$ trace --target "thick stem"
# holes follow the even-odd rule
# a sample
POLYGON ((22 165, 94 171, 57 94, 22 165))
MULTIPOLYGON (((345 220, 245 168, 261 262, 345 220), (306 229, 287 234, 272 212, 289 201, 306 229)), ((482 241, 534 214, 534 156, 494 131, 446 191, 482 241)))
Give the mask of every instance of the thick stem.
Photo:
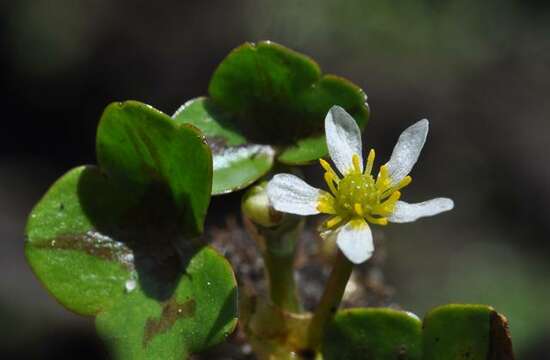
POLYGON ((335 256, 333 268, 328 280, 319 304, 315 311, 309 327, 308 336, 308 344, 311 349, 318 349, 327 323, 337 311, 343 296, 345 288, 349 279, 354 265, 346 258, 339 249, 335 256))
POLYGON ((282 308, 291 312, 298 312, 302 311, 302 308, 298 298, 294 275, 294 256, 281 256, 275 252, 271 252, 268 246, 267 251, 263 254, 269 287, 270 297, 274 304, 282 308))
POLYGON ((264 182, 251 188, 245 195, 242 202, 243 221, 248 232, 256 242, 264 259, 265 268, 272 302, 279 307, 291 312, 298 312, 302 310, 297 294, 294 276, 294 262, 298 239, 303 227, 303 218, 295 215, 279 213, 272 208, 266 193, 267 183, 264 182))
POLYGON ((285 215, 280 224, 272 228, 267 228, 252 222, 247 216, 243 216, 243 221, 248 232, 259 246, 264 261, 266 276, 268 281, 270 297, 273 303, 279 307, 291 312, 302 312, 302 307, 297 292, 294 276, 294 269, 295 253, 299 235, 303 227, 303 220, 297 216, 285 215))

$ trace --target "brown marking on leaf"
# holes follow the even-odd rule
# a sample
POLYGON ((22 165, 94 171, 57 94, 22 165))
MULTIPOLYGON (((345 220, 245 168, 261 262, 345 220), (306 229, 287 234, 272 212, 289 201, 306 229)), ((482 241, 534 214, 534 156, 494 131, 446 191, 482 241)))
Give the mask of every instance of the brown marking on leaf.
POLYGON ((174 298, 172 298, 163 304, 162 312, 159 319, 152 318, 148 318, 145 325, 143 341, 143 347, 146 347, 148 344, 156 335, 161 334, 169 330, 174 325, 177 320, 194 316, 196 308, 196 303, 194 299, 190 299, 182 303, 178 303, 174 298))
POLYGON ((227 141, 225 138, 218 136, 213 136, 211 137, 207 137, 207 143, 211 149, 212 153, 217 154, 222 153, 227 147, 227 141))
POLYGON ((110 261, 115 261, 121 264, 130 271, 134 269, 133 260, 133 254, 129 247, 122 243, 112 239, 95 231, 89 231, 85 233, 74 235, 61 235, 50 241, 43 241, 32 244, 33 246, 40 249, 71 250, 81 251, 89 255, 110 261))
POLYGON ((492 311, 490 317, 491 326, 490 328, 489 351, 488 350, 487 360, 515 360, 514 356, 507 318, 495 311, 492 311))

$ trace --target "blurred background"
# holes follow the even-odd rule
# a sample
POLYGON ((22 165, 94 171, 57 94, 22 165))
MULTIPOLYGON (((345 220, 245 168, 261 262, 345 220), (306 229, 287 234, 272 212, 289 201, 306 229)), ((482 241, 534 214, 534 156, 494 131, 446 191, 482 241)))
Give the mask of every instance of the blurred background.
MULTIPOLYGON (((95 162, 95 130, 104 106, 113 101, 131 99, 144 101, 171 115, 186 100, 206 93, 209 78, 216 66, 232 48, 246 41, 272 40, 314 57, 325 72, 346 76, 365 90, 373 113, 364 135, 367 146, 376 148, 380 159, 388 157, 401 130, 425 116, 431 120, 430 135, 422 157, 412 174, 414 182, 404 193, 407 201, 418 201, 438 195, 454 198, 457 209, 440 217, 382 229, 387 256, 383 269, 385 281, 395 289, 392 301, 422 316, 430 307, 450 302, 489 303, 509 318, 517 359, 550 359, 550 168, 548 161, 550 134, 550 2, 538 0, 435 0, 273 1, 171 1, 157 2, 137 0, 20 0, 0 2, 0 95, 3 105, 0 147, 0 356, 4 359, 104 359, 107 354, 94 334, 93 321, 69 313, 48 296, 31 272, 23 256, 24 227, 27 214, 53 181, 73 166, 95 162)), ((237 212, 240 194, 212 200, 211 223, 223 223, 222 212, 237 212)))

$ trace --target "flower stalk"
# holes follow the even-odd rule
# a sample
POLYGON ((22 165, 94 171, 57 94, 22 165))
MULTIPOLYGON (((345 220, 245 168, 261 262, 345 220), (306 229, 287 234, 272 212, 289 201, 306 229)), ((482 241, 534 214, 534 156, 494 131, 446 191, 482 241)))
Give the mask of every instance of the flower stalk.
POLYGON ((280 213, 271 208, 265 191, 266 183, 254 187, 244 196, 242 205, 243 221, 247 231, 257 244, 263 257, 271 301, 280 308, 288 311, 297 313, 302 311, 302 306, 299 300, 294 275, 294 268, 295 256, 298 240, 303 228, 304 219, 298 216, 280 213))
POLYGON ((332 270, 319 303, 315 311, 311 322, 309 326, 307 342, 310 348, 318 350, 327 323, 337 311, 343 296, 347 284, 353 269, 354 264, 348 260, 346 256, 339 250, 338 250, 334 257, 334 262, 332 270))

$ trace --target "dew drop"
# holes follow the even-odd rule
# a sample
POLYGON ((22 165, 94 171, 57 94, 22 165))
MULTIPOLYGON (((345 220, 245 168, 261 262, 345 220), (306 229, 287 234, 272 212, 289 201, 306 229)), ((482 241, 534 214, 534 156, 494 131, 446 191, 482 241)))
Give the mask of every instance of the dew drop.
POLYGON ((51 246, 54 247, 55 247, 56 243, 56 240, 52 240, 51 242, 51 246))
POLYGON ((211 284, 211 282, 209 280, 207 283, 207 286, 210 286, 211 284))
POLYGON ((132 279, 130 279, 126 281, 125 286, 126 291, 129 292, 133 291, 136 287, 137 285, 136 280, 132 279))

